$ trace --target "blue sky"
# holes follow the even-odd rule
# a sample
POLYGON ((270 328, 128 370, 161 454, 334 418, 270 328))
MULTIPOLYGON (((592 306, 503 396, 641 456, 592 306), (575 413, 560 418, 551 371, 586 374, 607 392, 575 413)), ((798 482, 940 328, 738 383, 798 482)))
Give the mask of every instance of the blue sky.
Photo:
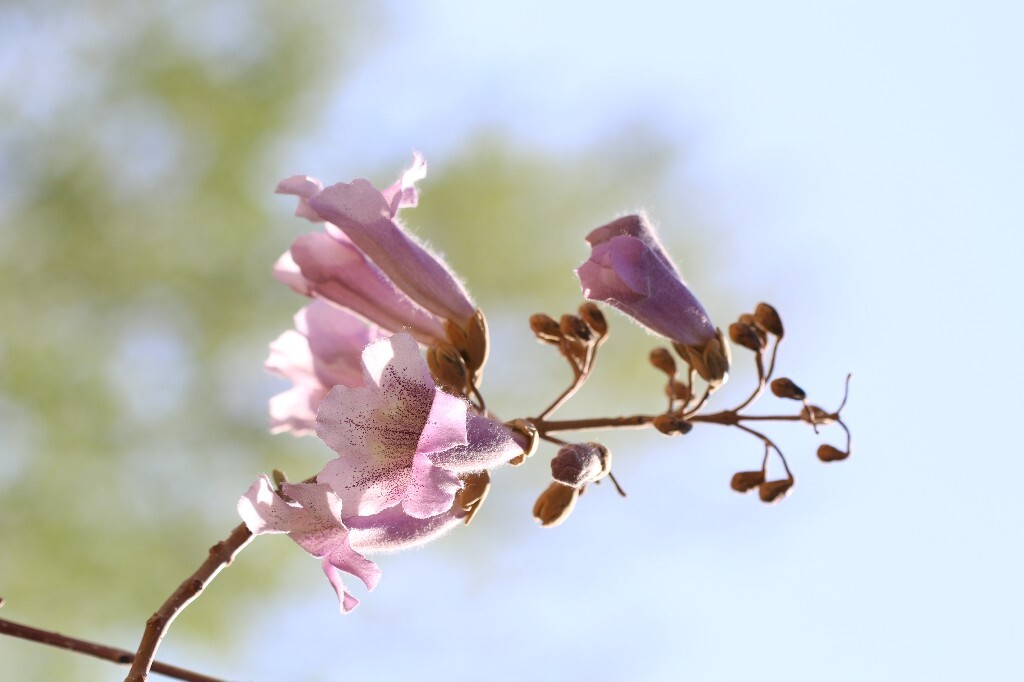
MULTIPOLYGON (((317 168, 316 149, 327 140, 345 150, 352 176, 419 148, 439 173, 459 143, 479 129, 498 127, 523 145, 556 149, 592 148, 624 125, 649 127, 689 150, 673 172, 726 229, 708 238, 722 267, 691 284, 727 288, 735 298, 776 301, 794 335, 784 348, 785 365, 828 406, 839 400, 844 372, 855 371, 850 414, 856 450, 849 463, 825 467, 803 457, 796 495, 770 509, 719 486, 737 466, 731 452, 747 445, 730 433, 695 434, 685 453, 651 451, 631 467, 631 500, 596 495, 558 531, 532 530, 528 519, 502 525, 502 538, 474 525, 459 553, 424 551, 383 558, 384 581, 356 613, 340 619, 323 584, 254 607, 248 650, 273 646, 274 657, 241 657, 231 674, 271 680, 287 669, 312 680, 371 675, 432 680, 480 674, 492 679, 620 679, 905 680, 1016 679, 1024 630, 1024 560, 1017 489, 1024 472, 1014 428, 1021 373, 1011 343, 1021 337, 1019 256, 1024 166, 1022 8, 1014 3, 921 2, 629 3, 607 11, 598 3, 519 2, 515 10, 455 1, 424 4, 389 3, 379 12, 356 77, 326 102, 321 130, 297 144, 296 161, 317 168)), ((668 228, 665 237, 685 265, 686 256, 668 228)), ((812 451, 814 441, 794 433, 795 442, 812 451)))

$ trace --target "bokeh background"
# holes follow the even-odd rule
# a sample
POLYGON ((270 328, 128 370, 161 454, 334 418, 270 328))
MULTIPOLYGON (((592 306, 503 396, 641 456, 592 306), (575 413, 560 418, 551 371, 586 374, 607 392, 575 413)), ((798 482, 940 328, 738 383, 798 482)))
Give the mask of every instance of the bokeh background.
MULTIPOLYGON (((259 538, 175 624, 158 658, 228 679, 313 681, 355 679, 1021 680, 1024 612, 1019 414, 1024 160, 1024 12, 1013 2, 517 3, 515 8, 455 0, 424 3, 85 0, 69 3, 22 0, 0 4, 0 585, 5 618, 133 649, 151 612, 237 522, 234 503, 259 472, 278 466, 299 479, 317 471, 330 453, 317 440, 268 435, 264 403, 285 384, 260 370, 269 343, 303 302, 268 275, 274 259, 309 225, 291 216, 293 200, 271 194, 277 179, 301 172, 334 181, 366 176, 382 187, 420 150, 431 164, 420 207, 403 215, 465 278, 490 320, 495 344, 485 383, 489 404, 505 417, 533 414, 560 390, 568 372, 526 329, 528 314, 572 311, 580 300, 572 269, 587 256, 583 234, 619 213, 645 207, 714 319, 723 326, 764 299, 779 307, 789 331, 779 365, 825 407, 837 404, 846 372, 855 373, 847 415, 856 440, 850 461, 826 466, 813 458, 817 442, 843 443, 837 428, 815 435, 794 426, 771 429, 794 465, 798 488, 773 508, 728 490, 731 473, 757 466, 762 447, 740 433, 708 426, 676 440, 640 433, 607 436, 627 500, 607 486, 592 488, 563 527, 541 531, 529 514, 547 475, 546 450, 523 468, 497 471, 492 496, 472 526, 418 551, 382 557, 383 582, 344 618, 317 564, 283 537, 259 538)), ((630 414, 660 407, 659 378, 644 360, 655 341, 617 317, 596 378, 565 415, 630 414)), ((9 679, 116 680, 125 673, 111 664, 15 640, 0 640, 0 662, 9 679)), ((754 377, 749 357, 737 353, 735 377, 717 404, 737 403, 754 377)), ((785 409, 768 398, 758 411, 785 409)))

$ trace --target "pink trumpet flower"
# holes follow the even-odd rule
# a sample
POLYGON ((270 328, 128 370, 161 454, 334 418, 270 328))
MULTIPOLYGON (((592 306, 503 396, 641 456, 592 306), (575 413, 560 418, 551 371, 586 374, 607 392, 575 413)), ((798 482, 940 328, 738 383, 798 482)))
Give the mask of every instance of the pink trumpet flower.
POLYGON ((358 179, 350 183, 339 183, 324 189, 319 180, 305 176, 294 176, 281 182, 276 191, 300 197, 296 214, 309 220, 326 222, 325 232, 300 236, 275 267, 275 276, 301 294, 320 296, 350 309, 391 332, 407 330, 423 343, 430 344, 445 340, 443 322, 448 319, 464 328, 476 309, 464 288, 440 258, 408 235, 396 217, 399 209, 416 205, 419 197, 414 183, 426 175, 426 164, 419 155, 415 155, 413 165, 403 173, 397 182, 383 190, 378 190, 367 180, 358 179))
POLYGON ((280 496, 275 490, 270 480, 263 474, 238 501, 238 512, 253 534, 287 533, 300 547, 321 560, 323 569, 338 597, 341 611, 349 612, 359 604, 358 600, 345 589, 339 570, 358 577, 370 591, 377 585, 381 574, 377 564, 363 555, 403 549, 425 543, 437 538, 461 523, 467 513, 457 506, 427 519, 414 519, 393 508, 372 516, 345 517, 341 500, 328 485, 320 483, 282 484, 280 496))
POLYGON ((591 258, 576 270, 586 298, 609 303, 652 331, 680 344, 699 348, 716 337, 716 331, 706 311, 687 286, 660 243, 645 215, 627 215, 592 231, 586 238, 592 247, 591 258))
POLYGON ((371 516, 397 506, 410 517, 426 519, 451 509, 456 492, 464 485, 458 475, 496 467, 521 453, 523 447, 508 428, 497 421, 475 414, 467 401, 438 389, 414 339, 409 334, 396 334, 369 344, 362 355, 365 378, 364 387, 335 386, 321 403, 316 422, 317 434, 340 455, 325 466, 316 481, 330 485, 341 499, 347 512, 355 516, 371 516))

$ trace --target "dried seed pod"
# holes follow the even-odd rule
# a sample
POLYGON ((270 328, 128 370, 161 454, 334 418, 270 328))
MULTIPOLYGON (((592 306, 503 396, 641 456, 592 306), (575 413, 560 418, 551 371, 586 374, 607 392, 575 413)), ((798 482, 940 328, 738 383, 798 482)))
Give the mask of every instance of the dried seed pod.
POLYGON ((561 317, 559 325, 561 331, 564 336, 586 342, 593 338, 593 334, 590 328, 581 317, 566 314, 561 317))
POLYGON ((766 338, 763 331, 754 326, 740 322, 736 322, 729 325, 729 336, 734 343, 755 352, 761 352, 766 345, 766 338))
POLYGON ((653 426, 660 432, 666 435, 677 435, 689 433, 693 427, 691 423, 677 416, 667 414, 663 414, 655 417, 652 422, 653 426))
POLYGON ((788 378, 783 377, 775 379, 771 382, 770 386, 772 393, 778 397, 802 401, 807 397, 805 391, 788 378))
POLYGON ((558 344, 563 339, 563 334, 558 323, 552 318, 545 314, 535 314, 530 317, 530 323, 531 329, 537 338, 542 342, 554 344, 558 344))
POLYGON ((765 474, 763 470, 756 471, 745 471, 734 473, 729 486, 734 490, 741 493, 747 493, 758 487, 765 482, 765 474))
POLYGON ((824 462, 844 461, 849 456, 850 452, 839 450, 839 449, 827 444, 821 444, 817 450, 817 457, 824 462))
POLYGON ((534 518, 541 523, 542 527, 554 527, 563 522, 570 514, 580 494, 580 490, 554 481, 538 498, 533 509, 534 518))
POLYGON ((605 316, 598 306, 592 302, 585 302, 579 308, 579 315, 593 331, 598 336, 605 336, 608 331, 608 324, 605 316))
POLYGON ((668 349, 663 347, 659 347, 652 350, 649 355, 649 360, 651 365, 671 377, 676 374, 677 368, 675 361, 668 349))
POLYGON ((754 315, 757 325, 766 331, 780 338, 784 335, 784 328, 779 315, 775 308, 767 303, 762 302, 757 305, 754 315))
POLYGON ((794 483, 792 478, 765 482, 759 485, 759 498, 766 503, 774 503, 779 501, 789 493, 794 483))

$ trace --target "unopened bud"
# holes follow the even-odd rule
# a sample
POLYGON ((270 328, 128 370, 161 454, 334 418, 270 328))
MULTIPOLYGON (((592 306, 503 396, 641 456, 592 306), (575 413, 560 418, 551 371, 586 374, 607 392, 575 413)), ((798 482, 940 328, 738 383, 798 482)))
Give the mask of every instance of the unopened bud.
POLYGON ((579 315, 593 331, 597 336, 603 336, 607 334, 608 330, 608 326, 606 318, 598 306, 592 302, 585 302, 579 308, 579 315))
POLYGON ((792 478, 765 482, 759 485, 759 498, 766 503, 774 503, 779 501, 789 493, 794 483, 792 478))
POLYGON ((653 426, 660 432, 666 435, 676 435, 689 433, 692 428, 691 423, 677 416, 667 414, 663 414, 655 417, 652 422, 653 426))
POLYGON ((805 391, 788 378, 777 378, 771 382, 770 387, 774 395, 781 398, 785 398, 802 401, 807 398, 805 391))
POLYGON ((734 473, 729 486, 734 490, 741 493, 747 493, 765 482, 765 475, 762 469, 757 471, 746 471, 734 473))
POLYGON ((561 331, 564 336, 586 342, 590 340, 593 336, 591 329, 582 318, 572 315, 563 315, 560 320, 559 326, 561 331))
POLYGON ((568 517, 575 505, 580 493, 579 489, 554 482, 538 498, 533 509, 533 517, 541 523, 542 527, 553 527, 559 525, 568 517))
POLYGON ((649 360, 651 365, 660 370, 671 377, 675 375, 677 370, 675 361, 668 349, 663 347, 659 347, 652 350, 649 355, 649 360))
POLYGON ((602 478, 611 470, 611 455, 607 449, 599 443, 588 442, 568 444, 561 447, 551 462, 552 477, 556 481, 567 486, 578 488, 602 478))
POLYGON ((769 333, 781 338, 784 334, 784 329, 779 314, 773 306, 762 302, 757 305, 754 315, 757 325, 769 333))
POLYGON ((817 457, 824 462, 832 462, 845 460, 849 456, 849 452, 840 450, 828 444, 822 444, 817 450, 817 457))
POLYGON ((545 314, 535 314, 530 317, 530 323, 531 329, 537 338, 542 342, 556 344, 560 342, 563 337, 559 324, 552 318, 545 314))
POLYGON ((763 350, 766 345, 766 338, 763 331, 754 326, 740 322, 736 322, 729 325, 729 334, 732 341, 736 344, 755 352, 759 352, 763 350))

